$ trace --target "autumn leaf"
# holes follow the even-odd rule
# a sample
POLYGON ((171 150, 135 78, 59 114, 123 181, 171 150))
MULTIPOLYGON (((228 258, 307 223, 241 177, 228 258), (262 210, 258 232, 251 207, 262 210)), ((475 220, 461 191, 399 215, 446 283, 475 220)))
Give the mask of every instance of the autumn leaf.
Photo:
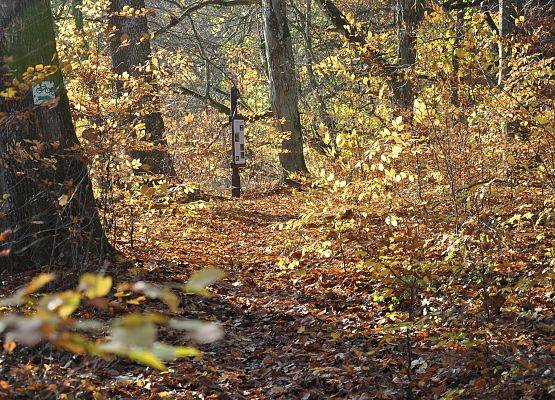
POLYGON ((22 289, 18 291, 18 295, 23 297, 36 292, 44 286, 54 280, 56 276, 52 273, 44 273, 46 274, 41 274, 34 278, 27 286, 22 289))
POLYGON ((153 353, 147 350, 141 349, 137 349, 135 350, 131 350, 128 354, 129 358, 132 360, 140 363, 157 369, 164 372, 167 368, 163 362, 153 353))
POLYGON ((72 291, 65 291, 45 296, 40 300, 38 308, 43 311, 50 313, 57 313, 61 318, 66 318, 73 314, 75 310, 79 307, 81 300, 81 296, 79 293, 72 291))
POLYGON ((90 299, 106 296, 110 291, 112 287, 112 278, 109 276, 100 275, 89 273, 87 273, 81 276, 79 285, 77 290, 83 291, 85 296, 90 299))
POLYGON ((13 98, 17 95, 17 91, 13 88, 11 87, 7 89, 4 89, 6 90, 0 92, 0 97, 5 97, 3 98, 9 99, 13 98))
POLYGON ((69 196, 67 194, 63 194, 63 195, 59 197, 58 202, 58 204, 62 207, 63 207, 68 204, 69 200, 69 196))
POLYGON ((189 279, 187 283, 184 287, 185 293, 194 293, 204 295, 209 295, 210 293, 206 288, 213 283, 225 276, 225 273, 221 269, 215 268, 207 268, 202 270, 194 272, 189 279))
POLYGON ((136 283, 132 286, 132 290, 136 292, 141 292, 146 296, 152 299, 158 299, 162 301, 169 307, 172 312, 178 312, 179 308, 179 299, 176 294, 172 292, 170 288, 163 286, 150 284, 142 281, 136 283))

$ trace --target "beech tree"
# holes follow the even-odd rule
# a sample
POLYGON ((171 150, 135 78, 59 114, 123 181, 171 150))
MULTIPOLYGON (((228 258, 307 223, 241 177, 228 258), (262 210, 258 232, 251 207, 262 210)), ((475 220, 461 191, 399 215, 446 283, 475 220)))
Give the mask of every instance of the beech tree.
POLYGON ((410 76, 416 62, 417 49, 416 46, 416 32, 418 25, 422 19, 424 14, 424 10, 420 0, 398 0, 396 8, 396 20, 398 47, 397 48, 397 65, 401 71, 392 85, 393 91, 393 111, 402 114, 406 115, 408 119, 412 119, 412 112, 414 100, 414 95, 413 80, 410 76))
MULTIPOLYGON (((151 63, 151 46, 144 0, 111 0, 110 7, 110 25, 113 30, 110 37, 111 54, 114 72, 121 75, 127 72, 130 76, 141 77, 156 90, 155 79, 150 71, 145 70, 145 67, 151 63)), ((134 150, 131 154, 149 166, 152 173, 159 174, 174 175, 173 163, 168 151, 162 114, 158 111, 143 114, 141 120, 145 125, 147 139, 153 147, 147 150, 134 150)), ((139 105, 144 106, 154 102, 156 107, 158 103, 157 97, 153 94, 143 96, 139 105)), ((143 113, 142 109, 136 112, 143 113)))
POLYGON ((298 104, 298 83, 295 71, 295 63, 291 37, 286 12, 286 4, 284 0, 263 0, 264 32, 271 94, 271 107, 278 131, 288 135, 282 142, 282 151, 280 155, 280 162, 287 181, 291 173, 302 173, 307 171, 303 151, 302 129, 298 104))
POLYGON ((99 257, 109 248, 97 211, 87 167, 81 154, 56 54, 55 32, 49 0, 8 0, 0 3, 0 35, 1 95, 0 111, 3 116, 0 126, 0 230, 8 239, 3 250, 9 257, 2 260, 3 268, 26 268, 45 265, 58 258, 77 266, 91 258, 99 257))

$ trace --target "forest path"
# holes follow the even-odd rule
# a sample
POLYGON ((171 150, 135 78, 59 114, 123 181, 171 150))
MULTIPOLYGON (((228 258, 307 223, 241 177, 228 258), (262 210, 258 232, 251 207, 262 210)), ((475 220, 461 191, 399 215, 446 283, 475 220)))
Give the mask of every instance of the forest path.
MULTIPOLYGON (((138 239, 133 253, 139 260, 130 271, 135 279, 164 282, 185 281, 191 271, 207 266, 215 266, 225 270, 228 276, 214 287, 215 295, 209 298, 186 297, 182 303, 185 317, 222 321, 226 333, 224 340, 201 347, 205 355, 201 361, 184 360, 175 362, 170 373, 160 383, 175 398, 210 398, 253 399, 280 398, 322 399, 335 398, 364 399, 370 388, 395 397, 391 388, 393 375, 368 362, 367 354, 378 342, 373 341, 370 324, 376 318, 367 308, 372 301, 367 291, 358 291, 355 277, 335 268, 323 265, 306 265, 306 274, 284 271, 277 264, 287 242, 277 225, 298 216, 300 201, 288 192, 230 200, 219 200, 207 203, 207 207, 187 217, 178 210, 173 217, 160 216, 155 220, 141 221, 149 230, 147 240, 138 239)), ((179 342, 180 336, 169 333, 165 340, 179 342)))

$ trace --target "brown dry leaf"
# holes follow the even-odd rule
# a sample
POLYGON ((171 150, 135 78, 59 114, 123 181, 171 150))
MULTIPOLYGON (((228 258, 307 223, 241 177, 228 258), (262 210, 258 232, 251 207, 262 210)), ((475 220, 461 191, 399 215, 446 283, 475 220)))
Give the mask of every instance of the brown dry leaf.
POLYGON ((484 389, 487 385, 487 380, 485 377, 481 377, 477 379, 476 379, 474 383, 474 388, 479 391, 484 389))

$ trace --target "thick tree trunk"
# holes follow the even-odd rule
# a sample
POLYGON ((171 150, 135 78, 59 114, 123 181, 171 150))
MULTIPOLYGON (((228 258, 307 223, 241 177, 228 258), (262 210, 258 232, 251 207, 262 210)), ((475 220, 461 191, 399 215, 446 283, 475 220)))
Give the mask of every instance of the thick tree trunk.
POLYGON ((405 116, 408 120, 412 120, 414 99, 414 92, 412 74, 415 66, 417 53, 416 46, 417 28, 423 16, 423 9, 420 0, 397 0, 397 10, 396 20, 398 41, 397 58, 398 58, 397 65, 401 72, 392 83, 393 98, 392 107, 394 114, 405 116))
POLYGON ((13 232, 7 243, 0 244, 10 249, 10 257, 0 260, 3 269, 27 268, 43 266, 60 259, 75 266, 100 256, 109 248, 98 215, 87 168, 82 157, 72 121, 69 105, 56 55, 54 25, 48 0, 4 0, 0 5, 0 90, 5 94, 0 99, 0 111, 6 113, 7 117, 0 125, 0 232, 10 228, 13 232), (41 76, 38 71, 32 75, 38 78, 27 88, 14 86, 14 77, 20 82, 28 67, 39 65, 48 66, 40 72, 55 71, 41 76), (50 100, 48 106, 38 98, 40 84, 47 99, 54 95, 57 100, 50 100), (14 97, 10 96, 17 91, 21 94, 14 97))
POLYGON ((302 129, 298 105, 298 84, 295 72, 295 64, 291 38, 287 18, 285 0, 263 0, 264 26, 265 39, 270 81, 272 110, 278 131, 289 135, 282 142, 282 151, 280 155, 280 162, 287 181, 291 173, 303 173, 307 171, 303 151, 302 129))
MULTIPOLYGON (((121 74, 126 72, 131 76, 141 76, 146 82, 155 87, 155 80, 151 73, 145 71, 143 67, 151 62, 151 47, 146 15, 133 16, 125 15, 122 9, 126 6, 138 10, 145 10, 145 0, 111 0, 110 7, 110 26, 116 29, 110 37, 110 43, 113 67, 114 73, 121 74)), ((173 176, 175 173, 164 134, 165 129, 161 112, 155 111, 142 116, 142 121, 145 125, 148 140, 154 147, 150 150, 133 151, 131 156, 141 159, 143 164, 149 165, 151 173, 173 176)), ((143 96, 138 107, 158 105, 158 100, 154 94, 143 96)))

